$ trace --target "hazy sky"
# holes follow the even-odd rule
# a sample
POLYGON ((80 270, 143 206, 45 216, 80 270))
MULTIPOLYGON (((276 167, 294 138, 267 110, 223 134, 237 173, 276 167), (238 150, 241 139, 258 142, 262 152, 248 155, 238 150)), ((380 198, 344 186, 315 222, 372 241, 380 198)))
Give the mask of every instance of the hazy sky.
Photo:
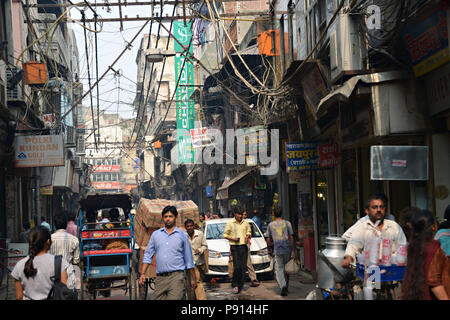
MULTIPOLYGON (((136 62, 136 56, 143 34, 150 32, 150 22, 132 44, 131 50, 127 50, 121 58, 112 68, 121 72, 122 76, 116 78, 111 70, 99 84, 100 110, 105 110, 105 113, 119 113, 122 118, 133 118, 135 113, 129 104, 132 104, 135 96, 137 67, 136 62), (120 80, 120 89, 118 88, 120 80)), ((101 32, 97 34, 99 68, 98 73, 100 77, 119 55, 125 47, 127 42, 131 40, 134 36, 145 23, 145 21, 123 22, 123 31, 120 31, 120 22, 105 22, 101 32)), ((84 85, 84 92, 89 88, 85 50, 84 29, 78 24, 72 22, 72 27, 76 36, 80 60, 80 76, 84 85)), ((122 6, 122 16, 135 17, 147 17, 151 15, 151 6, 122 6)), ((96 80, 94 40, 94 33, 87 31, 90 66, 91 84, 94 84, 96 80)), ((101 18, 119 18, 119 12, 118 7, 110 7, 109 13, 106 7, 93 7, 101 18)), ((72 19, 81 19, 81 13, 74 8, 70 11, 72 19)), ((173 6, 165 5, 164 14, 172 14, 173 6)), ((93 12, 88 8, 85 13, 87 19, 93 18, 93 12)), ((92 91, 94 108, 96 108, 96 87, 92 91)), ((90 98, 88 94, 84 99, 83 104, 90 107, 90 98)), ((153 23, 152 33, 157 33, 158 23, 153 23)), ((88 27, 94 30, 94 23, 89 23, 88 27)), ((161 28, 161 35, 167 34, 161 28)), ((160 12, 159 5, 154 11, 160 12)), ((98 24, 97 30, 101 29, 98 24)), ((116 0, 110 2, 118 2, 116 0)), ((167 23, 167 27, 171 24, 167 23)))

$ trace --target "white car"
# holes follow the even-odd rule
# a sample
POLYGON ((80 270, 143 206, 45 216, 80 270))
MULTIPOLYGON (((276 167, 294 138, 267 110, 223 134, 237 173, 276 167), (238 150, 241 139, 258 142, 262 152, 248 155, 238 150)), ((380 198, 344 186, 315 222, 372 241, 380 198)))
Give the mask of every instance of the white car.
MULTIPOLYGON (((228 264, 230 253, 230 249, 229 240, 222 238, 226 223, 233 219, 229 218, 225 218, 223 219, 218 219, 208 220, 203 223, 202 227, 208 247, 208 271, 206 272, 206 276, 228 276, 228 264)), ((254 222, 250 219, 245 220, 250 223, 252 231, 251 245, 250 247, 252 264, 257 275, 265 274, 263 275, 271 279, 273 276, 273 258, 269 255, 266 241, 262 232, 254 222)))

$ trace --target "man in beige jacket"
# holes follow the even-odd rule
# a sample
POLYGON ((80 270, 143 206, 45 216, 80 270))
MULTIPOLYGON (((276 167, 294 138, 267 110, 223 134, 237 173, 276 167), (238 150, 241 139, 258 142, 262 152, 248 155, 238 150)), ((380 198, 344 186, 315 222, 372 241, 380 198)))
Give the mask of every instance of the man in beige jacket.
POLYGON ((188 293, 188 299, 206 300, 206 294, 204 289, 203 284, 204 273, 206 272, 206 268, 205 253, 207 249, 207 245, 205 237, 202 231, 195 229, 195 223, 191 219, 185 220, 185 226, 191 246, 192 250, 193 257, 197 282, 197 287, 194 292, 188 293), (195 293, 195 298, 194 296, 192 293, 195 293))

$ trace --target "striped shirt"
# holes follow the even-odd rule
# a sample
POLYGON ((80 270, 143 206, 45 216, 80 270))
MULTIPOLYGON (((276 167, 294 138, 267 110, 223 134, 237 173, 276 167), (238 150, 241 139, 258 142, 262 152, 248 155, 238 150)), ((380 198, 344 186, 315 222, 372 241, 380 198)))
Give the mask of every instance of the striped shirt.
POLYGON ((62 255, 66 260, 69 264, 78 264, 80 260, 79 242, 78 238, 68 233, 67 233, 65 229, 59 229, 52 234, 51 237, 52 242, 49 253, 55 255, 62 255))
POLYGON ((49 253, 53 255, 62 255, 65 260, 69 263, 69 267, 67 270, 68 275, 67 288, 74 288, 76 280, 75 270, 73 266, 79 264, 80 258, 80 253, 79 242, 78 238, 68 233, 67 233, 65 229, 59 229, 54 232, 51 236, 52 243, 50 248, 49 253))

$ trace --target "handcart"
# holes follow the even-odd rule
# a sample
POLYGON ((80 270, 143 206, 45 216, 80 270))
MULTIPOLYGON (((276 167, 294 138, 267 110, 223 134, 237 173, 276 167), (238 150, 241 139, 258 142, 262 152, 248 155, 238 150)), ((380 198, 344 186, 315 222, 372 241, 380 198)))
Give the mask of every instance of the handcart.
POLYGON ((123 289, 128 292, 130 300, 134 300, 136 296, 137 279, 136 270, 133 266, 135 258, 134 251, 135 240, 134 225, 134 216, 130 214, 132 203, 129 194, 93 194, 80 201, 80 210, 77 218, 78 236, 80 248, 81 274, 81 299, 96 299, 99 292, 106 297, 110 295, 111 289, 123 289), (110 223, 99 223, 92 218, 100 210, 110 210, 119 208, 124 214, 124 219, 120 221, 110 221, 110 223))

